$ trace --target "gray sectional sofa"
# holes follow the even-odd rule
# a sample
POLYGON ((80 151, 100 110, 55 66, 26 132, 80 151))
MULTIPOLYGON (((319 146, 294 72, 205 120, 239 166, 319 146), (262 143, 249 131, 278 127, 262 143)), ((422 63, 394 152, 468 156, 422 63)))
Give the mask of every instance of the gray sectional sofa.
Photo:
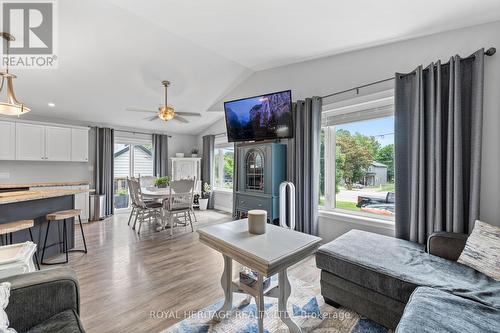
POLYGON ((326 302, 334 306, 345 306, 389 328, 397 328, 397 332, 499 332, 500 322, 500 281, 496 281, 473 269, 455 262, 465 245, 466 235, 438 233, 430 237, 427 245, 428 253, 423 245, 399 239, 357 230, 352 230, 333 241, 320 247, 316 255, 317 267, 321 269, 321 290, 326 302), (456 329, 462 320, 468 321, 470 330, 456 329), (436 329, 436 322, 442 326, 436 329), (465 316, 470 318, 458 319, 465 316))
POLYGON ((79 318, 80 301, 78 281, 73 270, 65 267, 58 267, 1 279, 0 283, 6 281, 11 283, 11 293, 6 312, 10 322, 10 326, 18 332, 35 333, 53 332, 64 333, 83 333, 84 329, 79 318))

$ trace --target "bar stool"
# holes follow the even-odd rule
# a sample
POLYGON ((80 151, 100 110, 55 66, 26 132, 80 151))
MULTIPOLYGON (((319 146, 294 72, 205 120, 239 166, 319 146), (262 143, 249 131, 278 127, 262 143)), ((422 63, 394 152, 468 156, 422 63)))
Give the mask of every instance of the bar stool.
MULTIPOLYGON (((31 229, 34 225, 34 220, 18 220, 20 221, 15 221, 7 223, 0 224, 0 236, 5 236, 5 245, 13 244, 12 235, 15 231, 16 232, 24 230, 28 230, 30 236, 31 242, 37 245, 34 241, 31 229)), ((36 264, 38 270, 40 270, 39 262, 37 255, 37 251, 35 251, 34 256, 36 264)), ((38 245, 37 248, 38 250, 38 245)))
POLYGON ((72 209, 70 210, 60 211, 52 213, 45 215, 48 222, 46 232, 43 249, 40 263, 46 265, 51 265, 68 263, 68 252, 82 252, 87 253, 87 247, 82 224, 80 214, 81 216, 81 209, 72 209), (84 249, 68 249, 67 240, 67 229, 66 225, 67 219, 75 218, 78 217, 81 233, 84 245, 84 249), (64 261, 54 262, 49 262, 51 263, 44 262, 45 249, 52 246, 63 244, 63 252, 65 253, 66 257, 64 261), (54 244, 47 245, 47 240, 49 233, 51 222, 56 222, 61 220, 63 223, 63 238, 62 242, 52 243, 54 244))

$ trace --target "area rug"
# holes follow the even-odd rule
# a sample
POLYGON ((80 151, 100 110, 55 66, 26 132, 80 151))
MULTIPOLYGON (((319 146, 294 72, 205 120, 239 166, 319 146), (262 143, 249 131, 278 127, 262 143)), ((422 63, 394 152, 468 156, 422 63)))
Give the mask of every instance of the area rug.
MULTIPOLYGON (((293 291, 288 301, 288 311, 293 320, 300 326, 303 332, 326 333, 388 333, 392 331, 368 319, 362 317, 351 310, 344 308, 337 309, 324 303, 322 295, 315 295, 314 288, 304 281, 291 281, 293 291)), ((220 322, 216 322, 211 319, 215 311, 221 307, 223 299, 199 311, 185 314, 185 319, 161 333, 257 333, 256 306, 254 300, 248 305, 244 302, 245 295, 234 293, 233 312, 220 322)), ((280 333, 288 332, 287 326, 278 318, 278 310, 277 299, 265 297, 265 304, 266 314, 264 320, 265 333, 280 333)))

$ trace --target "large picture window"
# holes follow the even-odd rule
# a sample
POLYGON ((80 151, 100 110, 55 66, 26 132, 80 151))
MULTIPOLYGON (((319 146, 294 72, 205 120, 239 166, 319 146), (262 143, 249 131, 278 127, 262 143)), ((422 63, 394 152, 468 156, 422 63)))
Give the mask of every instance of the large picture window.
POLYGON ((222 144, 216 146, 215 151, 214 167, 215 181, 215 189, 224 190, 233 190, 233 181, 234 159, 234 146, 231 144, 222 144))
POLYGON ((324 113, 321 137, 320 190, 320 207, 327 210, 336 210, 349 213, 393 219, 395 213, 394 134, 394 120, 392 98, 382 98, 360 104, 354 104, 329 110, 324 113))

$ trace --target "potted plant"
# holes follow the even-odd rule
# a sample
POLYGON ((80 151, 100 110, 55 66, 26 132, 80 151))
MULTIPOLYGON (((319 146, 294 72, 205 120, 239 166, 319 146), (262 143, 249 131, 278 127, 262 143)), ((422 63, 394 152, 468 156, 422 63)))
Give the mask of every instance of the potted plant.
POLYGON ((208 183, 204 183, 201 197, 199 200, 199 209, 202 210, 207 210, 209 198, 210 198, 210 194, 212 190, 210 185, 208 183))
POLYGON ((195 147, 191 149, 191 157, 195 158, 196 157, 198 156, 199 149, 195 147))
POLYGON ((128 199, 129 201, 128 193, 127 189, 118 189, 115 194, 114 201, 115 199, 115 208, 119 209, 128 207, 128 199))
POLYGON ((165 177, 160 177, 155 180, 155 186, 158 188, 165 188, 169 185, 170 181, 170 178, 167 176, 163 176, 165 177))

